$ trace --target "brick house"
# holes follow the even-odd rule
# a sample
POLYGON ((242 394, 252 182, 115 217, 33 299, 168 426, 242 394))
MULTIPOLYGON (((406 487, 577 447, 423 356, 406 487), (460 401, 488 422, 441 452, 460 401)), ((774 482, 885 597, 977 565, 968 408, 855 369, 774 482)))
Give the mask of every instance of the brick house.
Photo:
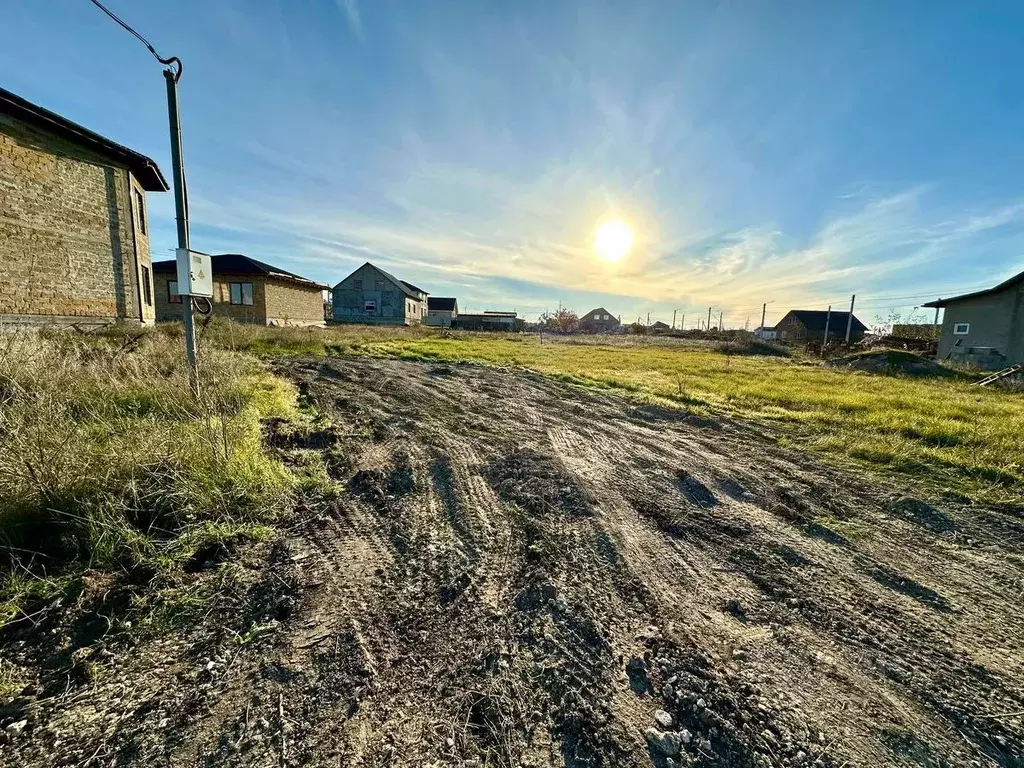
POLYGON ((332 293, 333 319, 338 322, 403 325, 420 324, 426 319, 428 293, 367 262, 334 286, 332 293))
POLYGON ((600 307, 592 310, 579 319, 579 326, 581 330, 593 333, 601 333, 614 332, 621 329, 621 324, 617 317, 604 308, 600 307))
MULTIPOLYGON (((325 326, 323 293, 328 287, 266 263, 240 254, 211 255, 214 296, 211 300, 214 316, 226 317, 235 321, 278 326, 325 326)), ((182 297, 178 295, 176 261, 168 260, 154 263, 156 318, 160 321, 180 320, 182 316, 182 297)))
POLYGON ((851 322, 851 329, 850 342, 862 340, 868 328, 854 316, 850 322, 850 312, 840 311, 802 310, 790 310, 775 326, 777 340, 783 341, 812 341, 823 342, 827 327, 829 341, 841 341, 846 338, 847 323, 851 322))
POLYGON ((168 184, 154 161, 5 90, 0 87, 0 321, 58 324, 124 321, 152 323, 155 315, 145 193, 168 191, 168 184))

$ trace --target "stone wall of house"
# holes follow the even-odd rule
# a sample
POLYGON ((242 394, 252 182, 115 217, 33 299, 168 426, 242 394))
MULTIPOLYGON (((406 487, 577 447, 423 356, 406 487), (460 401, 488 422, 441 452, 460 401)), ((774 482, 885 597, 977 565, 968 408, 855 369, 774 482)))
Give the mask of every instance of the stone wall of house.
MULTIPOLYGON (((141 319, 135 234, 129 196, 131 173, 78 146, 5 115, 0 115, 0 318, 47 321, 141 319)), ((148 258, 148 238, 137 242, 148 258)))
POLYGON ((333 319, 337 322, 349 322, 398 325, 419 323, 426 314, 426 296, 421 300, 411 298, 378 269, 368 262, 333 287, 332 293, 333 319))
POLYGON ((267 279, 266 284, 266 318, 269 325, 325 325, 323 290, 318 287, 305 285, 289 280, 267 279))
MULTIPOLYGON (((267 279, 259 275, 237 275, 224 274, 213 276, 213 316, 218 317, 226 317, 235 321, 264 324, 267 322, 266 304, 267 279), (251 283, 253 287, 253 305, 231 305, 230 300, 230 283, 251 283)), ((182 303, 170 303, 167 283, 177 280, 175 273, 161 272, 155 276, 156 317, 158 321, 182 320, 183 308, 182 303)))

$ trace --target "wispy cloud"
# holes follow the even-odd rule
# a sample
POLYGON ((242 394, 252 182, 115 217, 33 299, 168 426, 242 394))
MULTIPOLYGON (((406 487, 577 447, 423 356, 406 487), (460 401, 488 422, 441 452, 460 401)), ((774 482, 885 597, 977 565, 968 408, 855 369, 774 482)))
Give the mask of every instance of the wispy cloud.
POLYGON ((358 0, 338 0, 340 6, 347 18, 349 24, 353 32, 359 39, 363 39, 364 35, 361 17, 358 4, 358 0))

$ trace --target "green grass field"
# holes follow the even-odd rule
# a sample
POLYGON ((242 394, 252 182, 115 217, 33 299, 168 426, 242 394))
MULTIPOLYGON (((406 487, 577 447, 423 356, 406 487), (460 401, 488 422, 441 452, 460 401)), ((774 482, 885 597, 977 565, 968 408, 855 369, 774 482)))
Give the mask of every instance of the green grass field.
POLYGON ((714 347, 673 339, 570 337, 445 333, 413 328, 334 327, 326 330, 260 329, 224 324, 208 328, 208 341, 260 355, 289 354, 361 354, 427 360, 522 367, 589 386, 611 387, 699 412, 739 417, 774 426, 784 441, 827 455, 831 460, 848 461, 897 474, 938 491, 946 489, 988 501, 1017 502, 1024 500, 1024 396, 1017 392, 970 386, 970 378, 959 376, 921 377, 878 375, 824 367, 812 361, 784 357, 726 354, 714 347))

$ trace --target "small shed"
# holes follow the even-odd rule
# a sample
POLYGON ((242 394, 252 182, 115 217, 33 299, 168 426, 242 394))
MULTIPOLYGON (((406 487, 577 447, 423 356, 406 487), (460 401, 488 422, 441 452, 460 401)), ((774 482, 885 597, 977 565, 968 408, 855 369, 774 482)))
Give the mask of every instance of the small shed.
POLYGON ((458 317, 457 299, 453 297, 439 297, 429 296, 427 300, 427 313, 424 321, 426 325, 437 327, 451 327, 453 323, 458 317))
POLYGON ((460 314, 453 322, 452 327, 464 330, 487 331, 504 331, 511 332, 517 330, 517 312, 486 311, 482 314, 460 314))

